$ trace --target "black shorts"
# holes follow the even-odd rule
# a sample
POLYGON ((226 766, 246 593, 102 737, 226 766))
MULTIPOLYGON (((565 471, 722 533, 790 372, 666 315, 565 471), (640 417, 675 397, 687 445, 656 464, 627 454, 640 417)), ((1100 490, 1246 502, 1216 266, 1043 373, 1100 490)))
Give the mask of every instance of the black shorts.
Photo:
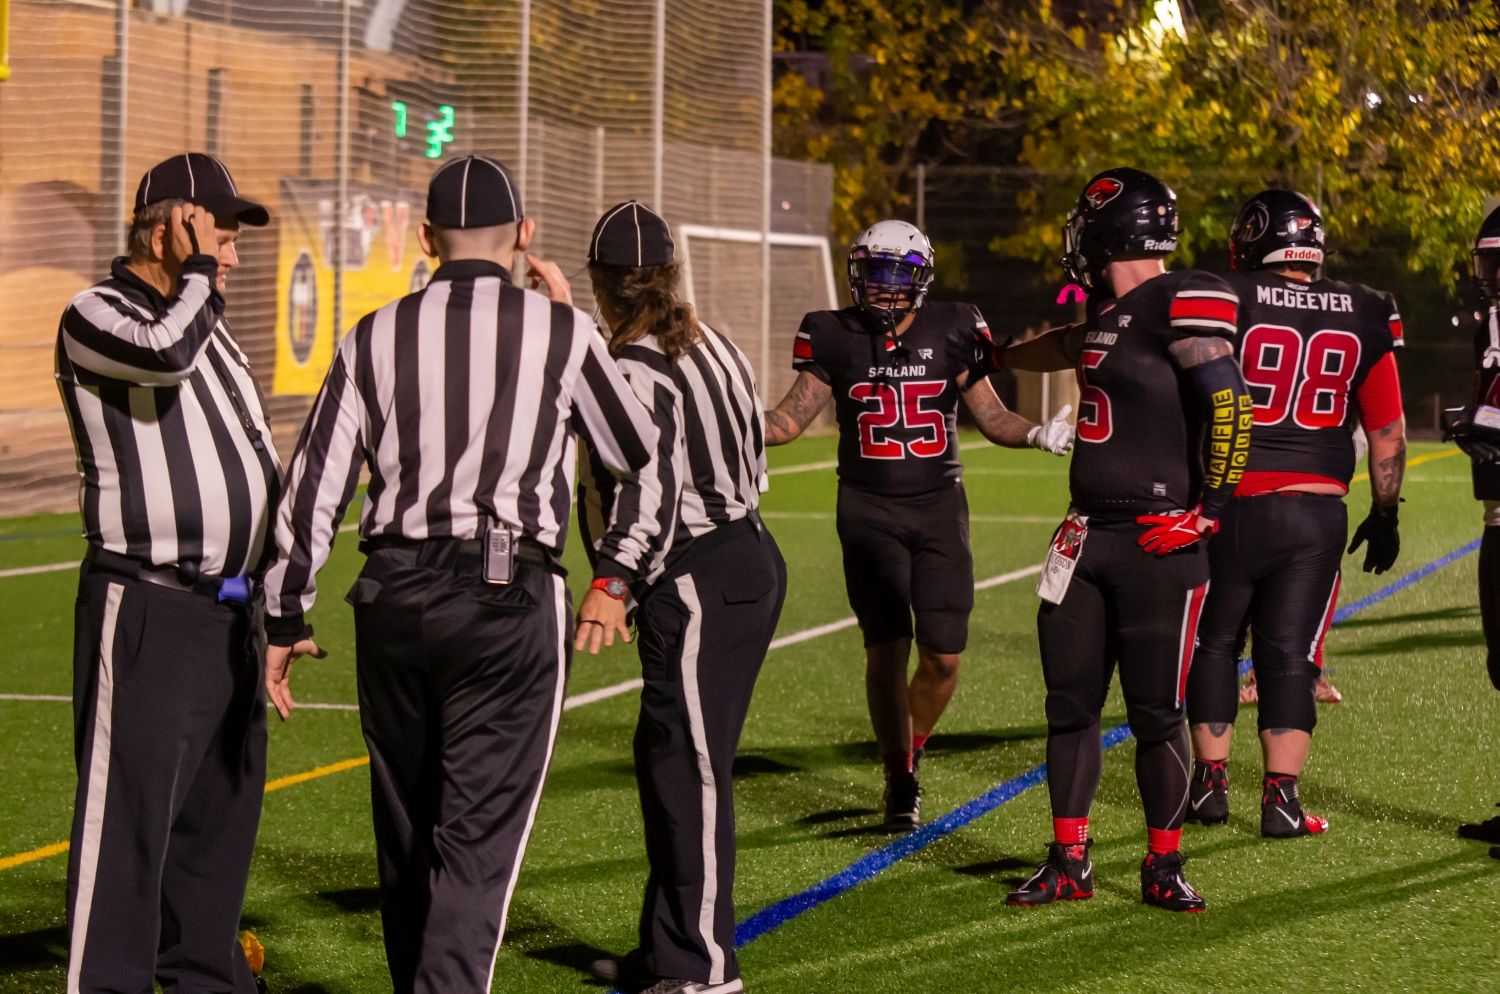
POLYGON ((916 496, 891 496, 871 494, 840 483, 836 515, 849 601, 863 632, 865 646, 912 638, 915 613, 915 640, 925 648, 938 653, 959 653, 965 648, 974 595, 973 564, 969 546, 968 507, 962 483, 916 496))

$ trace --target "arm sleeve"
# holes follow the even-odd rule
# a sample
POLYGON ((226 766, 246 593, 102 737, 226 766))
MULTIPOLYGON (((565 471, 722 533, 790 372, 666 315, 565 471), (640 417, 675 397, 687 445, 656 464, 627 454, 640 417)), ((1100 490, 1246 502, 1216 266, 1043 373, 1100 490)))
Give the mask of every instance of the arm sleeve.
POLYGON ((607 528, 599 543, 593 564, 595 575, 628 578, 651 576, 662 562, 674 536, 686 471, 686 447, 682 393, 664 370, 654 370, 641 363, 623 359, 618 364, 635 395, 649 412, 658 436, 652 458, 639 473, 639 486, 618 486, 607 516, 607 528))
POLYGON ((304 614, 312 608, 316 595, 316 575, 329 557, 336 533, 355 490, 363 464, 363 405, 351 372, 355 367, 355 353, 362 336, 355 332, 344 339, 315 402, 290 463, 285 486, 279 499, 275 520, 276 560, 265 575, 266 632, 272 644, 291 645, 304 629, 304 614))
POLYGON ((814 314, 808 313, 803 319, 794 339, 792 367, 797 372, 808 371, 826 384, 831 384, 831 377, 815 356, 813 336, 814 314))
POLYGON ((1395 352, 1387 352, 1371 368, 1355 392, 1360 414, 1361 424, 1368 433, 1384 428, 1404 415, 1395 352))
POLYGON ((180 382, 190 374, 225 308, 223 299, 213 284, 218 264, 212 256, 197 254, 184 260, 180 288, 160 317, 147 321, 124 300, 96 288, 77 295, 62 317, 62 343, 72 364, 99 375, 148 386, 164 386, 180 382))
POLYGON ((1179 284, 1169 306, 1170 340, 1175 341, 1191 338, 1216 337, 1234 341, 1237 331, 1238 297, 1225 281, 1208 273, 1188 272, 1179 284))
POLYGON ((1200 503, 1203 515, 1216 521, 1220 518, 1231 500, 1247 465, 1253 421, 1253 403, 1236 360, 1228 355, 1188 368, 1186 375, 1201 397, 1209 413, 1209 435, 1200 503))

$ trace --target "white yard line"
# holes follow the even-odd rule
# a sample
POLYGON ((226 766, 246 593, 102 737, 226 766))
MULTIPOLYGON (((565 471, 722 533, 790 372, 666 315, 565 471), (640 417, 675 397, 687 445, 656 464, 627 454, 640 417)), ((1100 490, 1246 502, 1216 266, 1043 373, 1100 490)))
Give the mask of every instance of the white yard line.
MULTIPOLYGON (((850 616, 832 622, 782 636, 770 642, 770 650, 784 648, 857 626, 856 618, 850 616)), ((570 710, 632 692, 642 687, 642 681, 638 678, 567 697, 564 702, 564 710, 570 710)), ((1033 565, 984 579, 975 584, 975 591, 985 590, 1039 574, 1041 565, 1033 565)), ((71 698, 64 695, 0 694, 0 702, 13 701, 69 702, 71 698)), ((298 702, 297 709, 339 711, 358 711, 358 705, 314 702, 298 702)))

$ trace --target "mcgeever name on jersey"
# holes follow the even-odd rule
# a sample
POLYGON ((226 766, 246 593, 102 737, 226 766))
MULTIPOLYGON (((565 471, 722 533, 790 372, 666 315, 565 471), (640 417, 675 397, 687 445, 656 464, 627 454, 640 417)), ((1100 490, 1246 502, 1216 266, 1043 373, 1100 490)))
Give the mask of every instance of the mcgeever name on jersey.
POLYGON ((1352 313, 1354 309, 1352 294, 1343 293, 1303 290, 1278 286, 1257 286, 1256 291, 1257 303, 1279 307, 1334 312, 1352 313))

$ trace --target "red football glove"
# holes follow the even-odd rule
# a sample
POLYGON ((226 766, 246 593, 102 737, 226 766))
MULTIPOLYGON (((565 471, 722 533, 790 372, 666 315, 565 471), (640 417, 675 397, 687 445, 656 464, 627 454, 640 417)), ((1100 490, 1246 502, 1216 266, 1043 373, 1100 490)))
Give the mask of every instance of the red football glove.
POLYGON ((1162 557, 1180 549, 1193 545, 1209 535, 1215 534, 1219 528, 1219 522, 1202 516, 1199 508, 1167 514, 1151 514, 1139 516, 1136 520, 1138 524, 1149 527, 1138 540, 1138 545, 1145 551, 1162 557))

